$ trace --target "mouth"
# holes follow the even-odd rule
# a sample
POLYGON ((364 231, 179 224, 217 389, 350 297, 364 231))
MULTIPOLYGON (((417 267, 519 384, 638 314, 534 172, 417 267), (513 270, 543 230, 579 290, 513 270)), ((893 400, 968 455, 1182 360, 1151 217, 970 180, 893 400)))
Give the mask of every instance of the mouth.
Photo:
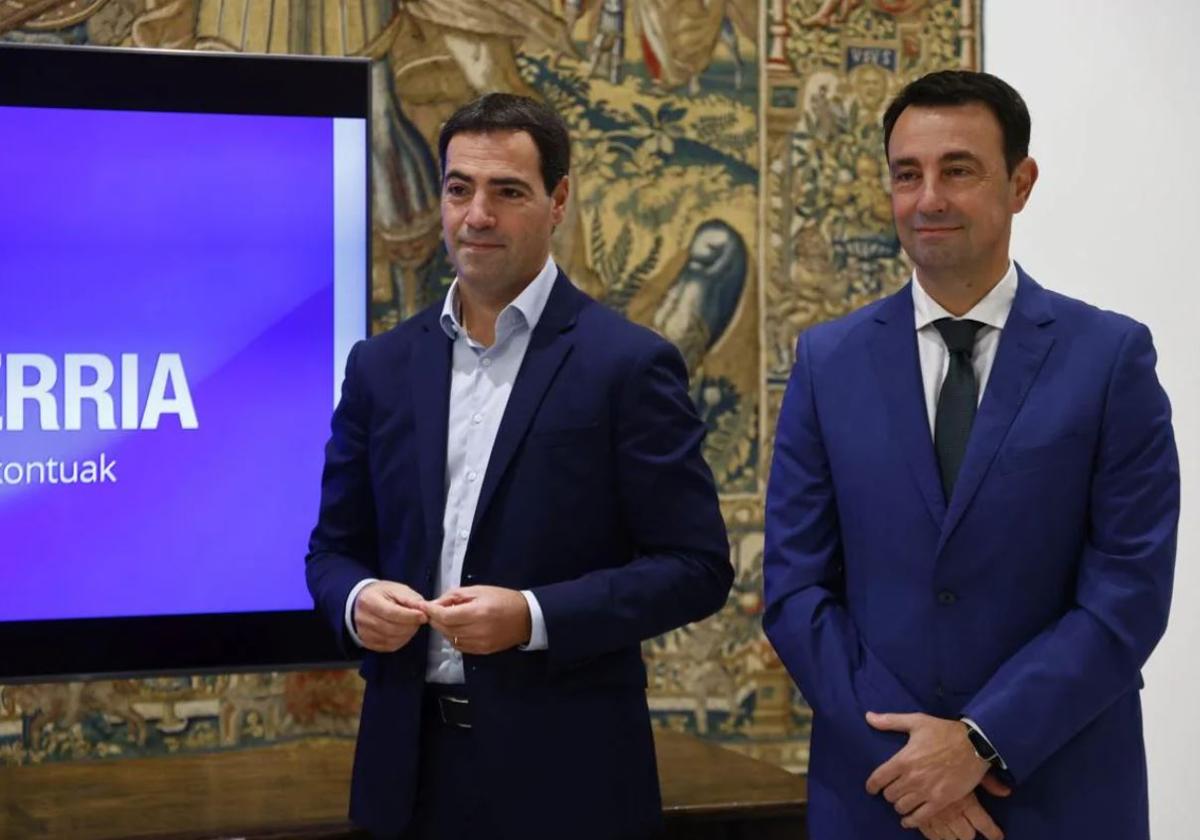
POLYGON ((459 241, 459 247, 474 250, 486 251, 491 250, 497 250, 505 247, 501 244, 497 243, 467 241, 459 241))
POLYGON ((950 234, 963 229, 958 226, 926 226, 922 227, 914 228, 914 232, 920 236, 934 236, 950 234))

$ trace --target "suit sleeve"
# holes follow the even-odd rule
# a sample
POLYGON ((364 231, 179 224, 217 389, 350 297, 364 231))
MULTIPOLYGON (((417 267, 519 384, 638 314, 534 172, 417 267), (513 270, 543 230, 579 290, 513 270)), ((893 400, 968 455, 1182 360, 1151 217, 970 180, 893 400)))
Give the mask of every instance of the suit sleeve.
POLYGON ((845 605, 842 540, 833 480, 816 405, 807 332, 798 341, 797 357, 781 408, 767 493, 764 565, 765 612, 764 631, 829 736, 844 752, 844 761, 857 763, 864 783, 871 772, 904 746, 904 736, 873 730, 865 721, 866 711, 903 712, 924 711, 910 693, 866 645, 845 605))
POLYGON ((1148 329, 1137 324, 1124 338, 1110 377, 1090 489, 1089 535, 1079 561, 1074 606, 1004 663, 968 705, 963 714, 975 720, 1006 761, 1015 780, 1019 783, 1121 696, 1140 687, 1140 670, 1165 629, 1172 587, 1179 510, 1179 469, 1168 400, 1155 375, 1156 357, 1148 329))
POLYGON ((368 452, 370 406, 362 390, 358 366, 361 342, 353 347, 348 358, 341 399, 333 415, 330 438, 326 446, 318 521, 310 537, 306 566, 307 584, 316 606, 331 626, 343 650, 349 652, 357 650, 344 621, 347 599, 354 587, 365 578, 379 577, 377 567, 375 508, 369 471, 368 452))
POLYGON ((659 341, 640 359, 622 385, 615 411, 615 448, 618 503, 633 543, 634 558, 624 565, 594 571, 575 579, 533 589, 548 629, 550 663, 559 666, 620 649, 710 615, 725 604, 733 579, 728 542, 712 475, 700 452, 705 430, 688 396, 686 368, 675 346, 659 341))

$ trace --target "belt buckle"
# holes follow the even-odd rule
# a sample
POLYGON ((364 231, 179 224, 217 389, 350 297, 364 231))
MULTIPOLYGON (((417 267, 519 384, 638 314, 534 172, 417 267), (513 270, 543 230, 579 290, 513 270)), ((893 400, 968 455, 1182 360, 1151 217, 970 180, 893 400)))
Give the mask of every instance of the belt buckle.
POLYGON ((447 704, 455 704, 462 707, 464 712, 469 704, 468 698, 462 698, 445 695, 438 696, 439 713, 443 723, 460 728, 468 729, 472 728, 472 723, 463 723, 453 720, 448 719, 447 714, 447 704))

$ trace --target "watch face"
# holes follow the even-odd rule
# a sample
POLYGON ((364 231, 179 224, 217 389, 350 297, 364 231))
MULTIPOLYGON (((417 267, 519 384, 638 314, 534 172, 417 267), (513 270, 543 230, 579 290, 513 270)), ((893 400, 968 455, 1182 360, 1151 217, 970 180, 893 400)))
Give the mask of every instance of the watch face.
POLYGON ((993 761, 997 754, 994 748, 980 732, 968 726, 968 737, 978 756, 982 759, 989 762, 993 761))

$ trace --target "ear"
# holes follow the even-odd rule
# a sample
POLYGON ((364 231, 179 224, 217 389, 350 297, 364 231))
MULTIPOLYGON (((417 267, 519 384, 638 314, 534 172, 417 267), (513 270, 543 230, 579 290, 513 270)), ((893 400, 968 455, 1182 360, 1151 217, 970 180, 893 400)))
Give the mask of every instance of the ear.
POLYGON ((552 224, 556 227, 562 222, 566 212, 566 205, 569 192, 569 177, 564 175, 551 193, 552 207, 552 224))
POLYGON ((1013 214, 1018 213, 1023 209, 1029 198, 1039 173, 1036 161, 1028 156, 1018 164, 1010 178, 1010 183, 1012 192, 1011 201, 1011 207, 1013 214))

